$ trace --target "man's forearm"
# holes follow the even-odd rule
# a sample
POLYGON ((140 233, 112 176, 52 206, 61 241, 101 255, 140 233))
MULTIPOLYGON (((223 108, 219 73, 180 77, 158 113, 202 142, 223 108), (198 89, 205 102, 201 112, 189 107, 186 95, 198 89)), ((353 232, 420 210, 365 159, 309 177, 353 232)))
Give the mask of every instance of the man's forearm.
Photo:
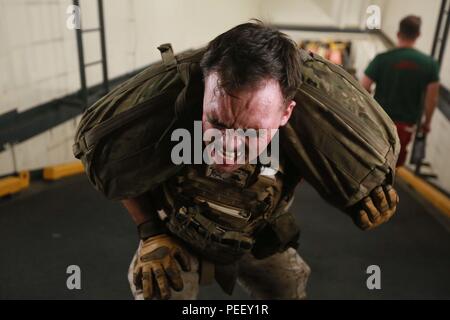
POLYGON ((373 80, 366 75, 365 74, 361 80, 361 85, 370 93, 372 93, 371 87, 374 82, 373 80))
POLYGON ((157 211, 153 204, 152 204, 150 196, 147 193, 138 197, 126 199, 121 201, 129 213, 136 225, 139 225, 151 219, 160 219, 157 215, 157 211))
POLYGON ((429 126, 431 123, 432 117, 436 108, 438 102, 439 88, 439 83, 433 83, 428 86, 426 94, 425 103, 425 118, 424 120, 425 124, 429 126))
POLYGON ((437 101, 437 97, 431 97, 426 100, 425 113, 425 122, 429 124, 431 123, 432 117, 436 108, 438 100, 437 101))
POLYGON ((128 211, 128 212, 136 225, 139 225, 152 217, 152 213, 145 210, 142 206, 141 202, 136 199, 126 199, 121 201, 124 206, 128 211))

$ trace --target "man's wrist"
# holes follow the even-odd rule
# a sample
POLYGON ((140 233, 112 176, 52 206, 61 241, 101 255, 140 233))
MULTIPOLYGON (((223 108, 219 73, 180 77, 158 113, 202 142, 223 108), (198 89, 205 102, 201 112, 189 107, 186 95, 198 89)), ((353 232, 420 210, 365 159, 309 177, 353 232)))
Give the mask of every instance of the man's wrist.
POLYGON ((158 235, 167 233, 167 229, 164 223, 164 222, 157 218, 158 219, 151 219, 144 222, 138 225, 137 228, 139 237, 141 240, 145 240, 151 237, 158 235))

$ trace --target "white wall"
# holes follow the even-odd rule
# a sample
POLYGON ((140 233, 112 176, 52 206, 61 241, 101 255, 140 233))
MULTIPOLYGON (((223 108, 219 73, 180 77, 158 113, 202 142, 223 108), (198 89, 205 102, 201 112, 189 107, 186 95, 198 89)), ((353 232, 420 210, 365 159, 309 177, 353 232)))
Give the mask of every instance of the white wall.
POLYGON ((269 0, 261 0, 261 17, 266 21, 275 24, 304 25, 327 26, 333 26, 337 24, 331 15, 331 11, 326 9, 330 8, 329 1, 325 0, 281 0, 277 1, 269 0))
POLYGON ((302 25, 319 26, 352 27, 359 27, 365 18, 365 12, 370 0, 277 0, 261 0, 261 17, 266 21, 276 24, 302 25))
POLYGON ((332 14, 334 18, 337 22, 338 26, 342 28, 356 28, 360 27, 365 28, 366 14, 366 8, 372 3, 368 0, 341 0, 337 1, 332 1, 332 14))
POLYGON ((143 66, 153 61, 160 59, 160 54, 156 47, 163 43, 171 42, 175 51, 181 51, 190 48, 198 47, 205 44, 214 37, 235 25, 259 17, 259 0, 234 1, 218 0, 209 1, 197 0, 152 0, 133 0, 129 1, 117 0, 108 0, 105 7, 107 38, 108 66, 113 77, 143 66))
POLYGON ((0 0, 0 91, 1 95, 0 106, 0 114, 16 109, 22 111, 74 91, 78 85, 78 68, 76 62, 76 49, 75 40, 72 32, 65 28, 66 8, 71 1, 50 1, 0 0))

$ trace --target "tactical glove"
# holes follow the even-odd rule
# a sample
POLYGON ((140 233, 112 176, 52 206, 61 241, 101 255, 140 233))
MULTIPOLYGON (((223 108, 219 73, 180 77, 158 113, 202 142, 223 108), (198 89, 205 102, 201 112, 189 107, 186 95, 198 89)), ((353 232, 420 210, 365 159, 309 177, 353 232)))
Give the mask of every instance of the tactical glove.
POLYGON ((169 299, 171 295, 171 288, 180 292, 183 288, 183 281, 181 275, 180 266, 183 271, 190 271, 190 263, 188 254, 179 242, 171 236, 165 234, 161 234, 142 241, 142 245, 138 253, 136 262, 134 266, 134 283, 137 288, 143 290, 143 295, 144 299, 169 299))
POLYGON ((361 200, 359 204, 355 208, 352 213, 353 220, 356 225, 363 230, 370 230, 388 221, 395 213, 399 199, 396 191, 390 184, 385 186, 380 186, 374 189, 369 196, 361 200))

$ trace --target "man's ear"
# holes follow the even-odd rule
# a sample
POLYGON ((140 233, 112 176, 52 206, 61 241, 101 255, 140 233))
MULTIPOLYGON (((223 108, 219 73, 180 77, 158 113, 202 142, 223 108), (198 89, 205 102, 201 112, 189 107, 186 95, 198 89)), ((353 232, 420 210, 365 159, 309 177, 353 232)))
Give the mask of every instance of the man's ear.
POLYGON ((280 124, 280 126, 282 126, 286 125, 290 118, 293 110, 296 105, 296 102, 293 100, 291 100, 285 108, 285 109, 283 112, 280 124))

